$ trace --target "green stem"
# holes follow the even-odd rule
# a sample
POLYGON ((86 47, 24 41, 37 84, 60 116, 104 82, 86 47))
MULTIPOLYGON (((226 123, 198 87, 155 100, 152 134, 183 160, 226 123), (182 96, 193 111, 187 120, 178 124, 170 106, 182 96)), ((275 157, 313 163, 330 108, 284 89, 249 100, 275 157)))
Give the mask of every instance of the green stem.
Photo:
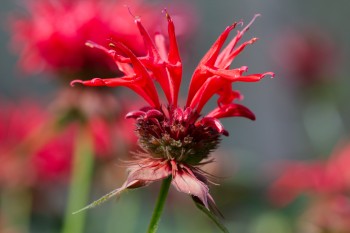
POLYGON ((89 196, 90 184, 93 170, 94 158, 92 144, 92 140, 89 129, 82 126, 80 127, 76 140, 74 155, 73 167, 72 171, 69 191, 67 204, 62 231, 62 233, 80 233, 84 232, 84 228, 86 216, 86 212, 81 212, 80 214, 72 215, 73 212, 79 209, 87 204, 89 196))
POLYGON ((172 179, 170 175, 169 177, 163 180, 160 190, 157 202, 153 213, 152 218, 149 225, 147 233, 154 233, 157 231, 160 219, 164 206, 172 179))

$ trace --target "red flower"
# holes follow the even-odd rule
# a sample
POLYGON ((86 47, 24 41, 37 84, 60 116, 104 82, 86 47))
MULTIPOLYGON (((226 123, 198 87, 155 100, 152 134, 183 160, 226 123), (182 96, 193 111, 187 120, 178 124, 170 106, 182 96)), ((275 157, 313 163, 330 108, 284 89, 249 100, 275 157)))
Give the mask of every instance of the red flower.
MULTIPOLYGON (((0 187, 4 186, 8 187, 20 185, 29 185, 33 180, 34 172, 30 163, 28 163, 29 157, 24 151, 19 150, 22 142, 29 139, 32 135, 42 124, 47 118, 46 113, 39 107, 35 104, 29 102, 18 104, 20 107, 16 107, 7 103, 1 102, 0 119, 0 187)), ((34 145, 30 144, 29 147, 35 147, 34 145)))
POLYGON ((311 204, 303 214, 300 220, 299 219, 300 232, 310 232, 310 228, 313 232, 334 232, 345 233, 350 232, 350 224, 349 220, 350 216, 350 200, 348 196, 339 194, 333 196, 316 200, 311 204))
MULTIPOLYGON (((21 102, 15 105, 12 103, 0 103, 0 186, 33 186, 39 183, 47 181, 51 182, 68 178, 71 169, 74 145, 74 140, 79 131, 77 122, 68 125, 63 128, 58 127, 57 118, 36 103, 28 102, 21 102)), ((106 159, 110 158, 118 151, 122 151, 129 147, 136 145, 136 141, 132 136, 131 124, 126 124, 122 117, 116 118, 112 115, 109 122, 101 116, 97 117, 96 113, 88 122, 87 126, 92 135, 94 149, 94 153, 98 159, 106 159), (127 137, 117 133, 121 128, 125 132, 130 133, 127 137), (115 141, 119 142, 117 145, 115 141)), ((116 105, 120 107, 120 115, 126 112, 121 105, 116 105)), ((114 106, 103 99, 106 106, 114 106)), ((72 103, 75 99, 68 98, 72 103)))
MULTIPOLYGON (((94 72, 98 71, 111 72, 118 71, 113 67, 113 63, 97 52, 87 48, 83 44, 89 39, 105 44, 108 38, 113 38, 123 42, 134 52, 139 55, 144 53, 142 46, 142 39, 138 34, 137 30, 132 30, 132 22, 128 20, 130 16, 123 1, 115 1, 83 0, 71 1, 61 0, 57 1, 33 0, 25 3, 30 17, 13 17, 11 26, 13 34, 12 43, 13 48, 21 54, 20 61, 20 65, 22 69, 28 72, 39 71, 43 69, 70 75, 85 71, 94 72)), ((133 8, 136 14, 140 14, 147 15, 147 24, 154 29, 157 25, 158 18, 152 17, 154 9, 142 1, 134 0, 128 2, 129 6, 133 8)))
POLYGON ((313 161, 308 163, 298 162, 290 162, 283 167, 283 172, 270 188, 270 196, 273 202, 280 205, 284 205, 289 203, 302 193, 306 193, 313 196, 330 196, 336 194, 342 194, 347 192, 350 188, 350 174, 349 170, 350 158, 350 144, 346 145, 343 145, 336 149, 328 161, 313 161))
POLYGON ((218 146, 221 134, 228 135, 228 133, 219 121, 219 118, 241 116, 254 120, 255 116, 249 109, 233 102, 237 99, 242 99, 241 95, 231 88, 231 84, 238 81, 251 82, 258 81, 266 75, 274 75, 270 72, 260 74, 242 75, 247 71, 247 67, 233 69, 229 68, 235 57, 249 44, 253 43, 258 39, 254 38, 238 46, 237 44, 258 15, 241 31, 237 31, 236 35, 223 50, 223 46, 230 32, 236 27, 238 23, 234 23, 223 32, 204 57, 196 68, 192 77, 186 105, 182 108, 178 106, 178 97, 182 75, 182 64, 176 40, 174 24, 167 12, 169 48, 167 51, 164 36, 156 33, 153 41, 140 19, 136 17, 135 22, 144 41, 147 52, 146 56, 138 57, 121 41, 114 41, 106 48, 93 42, 88 42, 87 45, 101 50, 114 60, 119 69, 126 75, 122 77, 105 79, 95 78, 89 81, 75 80, 70 85, 79 83, 88 86, 106 86, 110 87, 123 86, 128 87, 145 99, 149 106, 137 111, 130 112, 125 118, 135 118, 137 126, 136 130, 142 152, 137 153, 134 161, 129 164, 129 175, 127 180, 121 188, 113 191, 87 207, 91 207, 102 202, 124 190, 144 186, 154 181, 172 177, 172 183, 179 191, 192 195, 194 199, 208 208, 215 206, 207 185, 208 181, 208 174, 201 170, 200 166, 211 161, 208 155, 218 146), (218 95, 218 107, 202 118, 200 117, 203 107, 214 94, 218 95), (154 83, 158 82, 166 97, 167 105, 161 104, 154 83))
POLYGON ((45 180, 50 181, 65 178, 70 168, 71 157, 72 153, 72 144, 71 131, 52 137, 54 128, 44 127, 49 121, 50 117, 48 112, 35 103, 22 102, 16 106, 9 104, 1 104, 2 113, 0 119, 0 185, 8 187, 15 186, 33 186, 45 180))

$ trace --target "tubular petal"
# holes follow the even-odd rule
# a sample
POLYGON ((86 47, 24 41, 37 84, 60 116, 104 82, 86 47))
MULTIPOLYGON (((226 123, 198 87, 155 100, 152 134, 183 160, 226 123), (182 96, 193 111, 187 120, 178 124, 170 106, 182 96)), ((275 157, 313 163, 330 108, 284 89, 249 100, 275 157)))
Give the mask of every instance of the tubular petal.
POLYGON ((225 29, 224 31, 214 43, 212 46, 199 63, 192 76, 189 89, 187 102, 186 106, 189 106, 190 102, 195 95, 196 93, 199 89, 204 83, 208 77, 205 72, 206 71, 202 68, 205 66, 214 66, 216 60, 223 45, 229 34, 232 29, 234 29, 237 24, 236 22, 225 29))
POLYGON ((135 119, 136 119, 142 116, 145 116, 146 113, 143 111, 136 110, 138 111, 133 111, 126 114, 125 118, 128 119, 132 118, 135 119))
POLYGON ((154 78, 158 81, 166 96, 170 104, 174 104, 174 89, 173 85, 166 69, 165 63, 167 62, 162 59, 159 53, 150 36, 147 31, 142 24, 140 19, 136 19, 135 22, 136 23, 141 35, 142 35, 147 52, 147 55, 143 61, 143 63, 147 68, 153 72, 154 78))
POLYGON ((204 117, 200 122, 202 125, 213 128, 220 133, 223 133, 225 130, 223 126, 217 118, 211 117, 204 117))
POLYGON ((169 65, 167 65, 167 66, 171 80, 171 84, 173 85, 173 94, 174 106, 177 106, 177 102, 182 76, 182 64, 181 59, 178 48, 177 41, 175 33, 175 27, 173 22, 170 16, 166 10, 163 10, 166 12, 166 16, 168 21, 168 25, 169 45, 169 52, 168 57, 169 65))
POLYGON ((236 49, 234 50, 230 53, 225 56, 222 56, 222 58, 220 60, 218 59, 215 65, 220 68, 227 69, 228 69, 231 64, 237 55, 238 55, 243 51, 246 46, 254 43, 259 39, 257 38, 253 38, 250 40, 245 42, 236 49))
POLYGON ((244 117, 249 119, 254 120, 256 119, 254 113, 251 111, 246 107, 242 105, 238 104, 231 103, 231 104, 226 105, 219 107, 216 108, 207 115, 206 117, 209 117, 218 119, 228 117, 244 117))
MULTIPOLYGON (((242 31, 237 31, 237 33, 236 35, 225 48, 220 54, 218 58, 218 62, 221 63, 222 63, 222 60, 228 56, 237 44, 244 34, 250 27, 252 25, 256 18, 260 16, 260 14, 255 14, 253 18, 248 24, 242 31)), ((242 20, 240 23, 243 25, 243 24, 242 20)))

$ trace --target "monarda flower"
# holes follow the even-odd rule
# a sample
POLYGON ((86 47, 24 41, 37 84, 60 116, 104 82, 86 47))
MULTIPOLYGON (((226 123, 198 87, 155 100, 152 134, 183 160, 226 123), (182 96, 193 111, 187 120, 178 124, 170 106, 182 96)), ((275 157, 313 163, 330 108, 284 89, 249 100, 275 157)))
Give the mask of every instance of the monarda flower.
POLYGON ((229 68, 236 56, 241 53, 246 46, 255 42, 258 38, 253 38, 241 44, 237 45, 258 15, 245 27, 237 32, 235 37, 223 48, 229 33, 238 25, 242 25, 242 22, 234 23, 226 28, 202 59, 193 74, 189 88, 187 101, 184 107, 179 106, 178 101, 179 90, 182 77, 182 62, 179 54, 174 24, 170 16, 166 13, 168 25, 168 43, 163 35, 157 32, 153 39, 144 27, 139 18, 135 18, 135 23, 143 39, 147 52, 146 56, 138 57, 122 42, 117 40, 110 43, 108 48, 93 42, 87 42, 88 46, 99 49, 110 57, 125 75, 120 78, 111 78, 107 79, 95 78, 88 81, 78 80, 73 81, 71 85, 81 84, 87 86, 103 86, 112 87, 123 86, 131 89, 139 95, 148 103, 147 107, 129 113, 125 116, 136 120, 136 132, 141 150, 135 153, 134 160, 129 163, 128 172, 128 177, 122 187, 115 190, 83 209, 92 207, 127 189, 132 189, 145 186, 155 181, 171 178, 172 185, 179 191, 191 195, 195 201, 210 210, 215 212, 215 204, 207 186, 210 176, 199 167, 212 161, 208 155, 218 147, 222 134, 228 137, 228 133, 218 119, 229 117, 245 117, 254 121, 255 115, 247 108, 233 101, 242 99, 242 95, 237 91, 232 89, 231 84, 238 81, 247 82, 257 82, 267 75, 274 76, 272 72, 257 74, 243 75, 249 69, 245 66, 233 69, 229 68), (217 107, 206 115, 202 117, 202 110, 205 105, 216 93, 218 96, 217 107), (156 81, 165 94, 168 103, 161 103, 155 86, 156 81))
MULTIPOLYGON (((136 30, 129 30, 131 25, 125 18, 129 16, 125 8, 125 3, 121 1, 110 1, 88 0, 68 1, 64 0, 54 1, 39 0, 26 2, 29 16, 25 17, 12 17, 11 25, 12 27, 12 41, 14 49, 20 53, 20 68, 28 72, 39 71, 43 69, 59 73, 72 78, 78 74, 89 72, 116 72, 116 69, 111 68, 113 64, 99 54, 85 47, 84 44, 88 39, 92 39, 99 43, 105 43, 106 39, 111 38, 117 38, 127 44, 136 54, 142 54, 144 50, 140 49, 142 41, 136 30)), ((139 13, 149 14, 147 25, 156 25, 156 19, 151 16, 151 8, 137 0, 132 0, 127 3, 139 13)))
POLYGON ((1 108, 0 115, 0 186, 9 189, 21 187, 36 187, 44 182, 51 182, 66 179, 71 166, 73 139, 74 132, 72 128, 65 132, 58 134, 53 137, 54 128, 45 127, 50 118, 50 114, 38 104, 34 102, 23 101, 18 103, 11 103, 5 102, 0 104, 1 108))
MULTIPOLYGON (((28 13, 21 17, 17 15, 12 15, 11 20, 12 42, 12 46, 15 51, 20 54, 20 60, 19 64, 21 69, 29 73, 43 70, 58 74, 60 78, 65 77, 71 80, 75 77, 93 73, 107 75, 115 74, 119 72, 111 61, 106 57, 97 52, 86 47, 84 44, 87 40, 93 40, 98 43, 108 45, 108 38, 113 38, 123 42, 138 55, 144 54, 144 50, 142 46, 142 38, 138 33, 137 29, 132 29, 133 23, 128 20, 129 14, 126 8, 126 4, 131 7, 138 14, 146 15, 147 21, 144 23, 154 30, 159 27, 159 17, 154 17, 157 10, 155 6, 142 0, 132 0, 126 1, 118 0, 114 1, 106 0, 78 0, 74 1, 60 0, 53 1, 41 0, 31 0, 25 3, 28 13)), ((183 27, 186 34, 186 27, 183 27)), ((179 15, 182 21, 183 17, 179 15)))
POLYGON ((279 205, 286 205, 302 194, 306 194, 313 197, 322 197, 338 195, 342 195, 346 193, 350 190, 350 174, 349 170, 350 158, 350 143, 342 144, 335 149, 328 160, 322 161, 317 160, 308 162, 289 162, 282 166, 283 171, 269 189, 269 194, 272 202, 279 205))
POLYGON ((269 191, 270 198, 273 203, 279 205, 285 205, 289 204, 298 197, 302 195, 308 197, 307 205, 300 217, 298 218, 299 226, 298 232, 334 232, 345 233, 350 232, 350 224, 349 220, 350 214, 350 198, 349 194, 350 186, 350 174, 349 170, 350 154, 350 144, 347 142, 346 144, 342 143, 335 149, 328 160, 321 161, 317 160, 308 162, 290 162, 284 166, 282 166, 283 172, 272 185, 269 191))

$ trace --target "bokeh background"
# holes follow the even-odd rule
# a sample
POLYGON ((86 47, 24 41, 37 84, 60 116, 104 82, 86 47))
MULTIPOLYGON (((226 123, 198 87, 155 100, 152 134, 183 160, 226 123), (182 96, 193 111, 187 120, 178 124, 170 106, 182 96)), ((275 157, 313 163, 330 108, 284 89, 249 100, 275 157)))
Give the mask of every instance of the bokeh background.
MULTIPOLYGON (((350 65, 350 33, 348 29, 350 2, 346 0, 339 0, 335 2, 320 0, 271 0, 221 1, 198 0, 186 3, 182 2, 180 6, 190 29, 181 41, 180 47, 184 58, 184 73, 182 94, 185 98, 191 73, 203 55, 228 24, 241 19, 247 24, 256 12, 261 14, 244 38, 258 37, 259 41, 249 47, 238 57, 233 66, 249 65, 249 73, 272 71, 276 73, 275 79, 266 78, 257 83, 239 83, 234 85, 245 97, 242 103, 256 113, 257 121, 252 121, 238 118, 223 120, 224 127, 231 133, 229 137, 223 138, 216 163, 207 169, 222 178, 219 186, 211 186, 211 192, 224 216, 223 222, 231 232, 272 233, 311 232, 350 232, 350 228, 342 231, 319 231, 315 228, 300 228, 300 217, 305 215, 311 198, 302 195, 287 205, 277 206, 268 194, 271 186, 283 173, 283 161, 327 161, 337 146, 350 140, 350 108, 348 102, 350 95, 350 65)), ((21 1, 2 0, 0 11, 1 22, 0 39, 0 65, 1 75, 0 94, 1 102, 19 103, 24 100, 36 101, 45 107, 54 99, 59 88, 56 81, 44 71, 33 74, 27 74, 21 71, 18 65, 18 55, 10 48, 11 33, 9 18, 25 13, 25 0, 21 1)), ((88 211, 86 224, 83 232, 144 232, 149 221, 159 186, 155 185, 126 193, 117 201, 111 201, 99 207, 88 211)), ((35 192, 27 226, 23 232, 61 232, 62 225, 68 190, 68 186, 61 182, 44 184, 35 192)), ((191 199, 172 188, 158 232, 220 232, 191 202, 191 199)), ((91 201, 122 184, 124 175, 124 168, 117 165, 107 167, 113 171, 104 176, 102 171, 94 173, 89 200, 91 201)), ((172 1, 145 1, 145 4, 152 3, 161 9, 167 6, 170 13, 176 2, 172 1)), ((18 203, 8 204, 7 199, 3 199, 1 207, 1 218, 6 212, 17 208, 18 203)), ((4 223, 3 232, 21 232, 21 228, 11 227, 4 223)), ((118 90, 117 99, 130 95, 131 92, 118 90)), ((294 181, 297 185, 304 176, 294 176, 294 181)), ((109 163, 118 164, 118 159, 109 159, 109 163)), ((208 107, 208 111, 215 104, 214 100, 208 107)), ((177 10, 177 14, 181 17, 181 10, 177 10)), ((1 192, 7 191, 2 187, 1 192)))

